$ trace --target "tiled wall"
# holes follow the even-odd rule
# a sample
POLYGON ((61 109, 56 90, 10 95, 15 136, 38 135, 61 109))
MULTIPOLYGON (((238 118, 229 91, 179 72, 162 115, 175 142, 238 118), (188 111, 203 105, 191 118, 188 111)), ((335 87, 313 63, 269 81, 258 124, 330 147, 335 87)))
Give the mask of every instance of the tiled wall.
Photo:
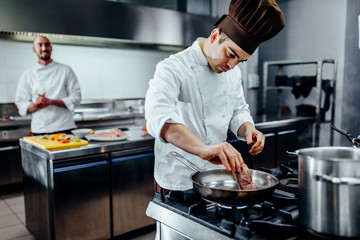
MULTIPOLYGON (((52 57, 55 61, 69 65, 74 71, 77 76, 81 87, 83 99, 87 99, 140 98, 144 97, 148 86, 148 82, 152 77, 157 63, 161 60, 169 56, 172 52, 167 52, 151 50, 129 49, 116 49, 74 46, 53 44, 53 50, 52 57)), ((20 77, 23 71, 37 63, 37 58, 35 54, 32 50, 32 43, 26 42, 22 42, 0 39, 0 103, 14 102, 16 89, 20 77)))

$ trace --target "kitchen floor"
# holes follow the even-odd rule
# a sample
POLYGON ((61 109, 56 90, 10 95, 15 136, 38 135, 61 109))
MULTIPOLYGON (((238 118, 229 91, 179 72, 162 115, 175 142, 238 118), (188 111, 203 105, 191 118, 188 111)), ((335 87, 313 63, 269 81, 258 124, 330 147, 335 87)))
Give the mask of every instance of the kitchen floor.
MULTIPOLYGON (((25 224, 25 216, 24 197, 23 193, 20 189, 16 190, 17 186, 15 189, 9 190, 0 190, 0 240, 35 240, 35 237, 26 229, 25 224)), ((155 240, 155 232, 154 228, 150 227, 143 230, 138 231, 127 234, 122 237, 116 239, 137 240, 155 240)))

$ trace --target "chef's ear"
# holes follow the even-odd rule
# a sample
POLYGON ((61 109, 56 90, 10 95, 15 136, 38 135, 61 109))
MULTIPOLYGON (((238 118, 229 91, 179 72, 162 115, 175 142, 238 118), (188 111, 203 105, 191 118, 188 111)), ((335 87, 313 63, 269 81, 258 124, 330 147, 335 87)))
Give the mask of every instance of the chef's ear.
POLYGON ((215 38, 219 37, 220 33, 220 30, 217 28, 213 30, 210 35, 210 42, 212 43, 217 39, 215 38))

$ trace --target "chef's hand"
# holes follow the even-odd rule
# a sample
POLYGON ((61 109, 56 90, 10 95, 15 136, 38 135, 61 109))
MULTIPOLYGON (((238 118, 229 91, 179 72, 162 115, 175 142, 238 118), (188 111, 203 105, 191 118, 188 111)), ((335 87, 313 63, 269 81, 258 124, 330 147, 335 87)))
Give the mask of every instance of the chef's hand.
POLYGON ((241 155, 230 143, 225 142, 215 145, 205 145, 203 150, 201 153, 200 157, 214 164, 223 164, 227 170, 227 171, 240 172, 240 168, 242 167, 244 163, 243 159, 241 155))
POLYGON ((241 126, 240 130, 242 128, 244 136, 246 139, 248 145, 253 144, 249 152, 251 155, 255 155, 261 153, 264 147, 265 142, 265 138, 263 134, 259 131, 255 129, 255 127, 251 124, 245 123, 241 126), (244 129, 243 127, 244 125, 244 129))
POLYGON ((41 95, 39 94, 37 99, 35 103, 34 103, 37 108, 37 109, 41 109, 46 107, 50 105, 50 101, 49 99, 45 97, 45 93, 41 95))

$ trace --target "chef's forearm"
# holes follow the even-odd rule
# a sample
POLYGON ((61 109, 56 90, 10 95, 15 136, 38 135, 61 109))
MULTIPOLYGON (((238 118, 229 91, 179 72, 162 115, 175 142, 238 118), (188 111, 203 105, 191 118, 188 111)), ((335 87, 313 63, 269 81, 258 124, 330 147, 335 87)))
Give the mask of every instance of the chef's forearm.
POLYGON ((202 153, 202 151, 205 146, 203 142, 195 135, 183 125, 182 124, 172 123, 166 123, 162 129, 161 132, 161 137, 164 139, 168 142, 184 150, 185 151, 195 155, 200 156, 202 153))
POLYGON ((243 123, 240 127, 238 131, 238 136, 244 137, 245 136, 245 132, 249 129, 247 128, 254 128, 254 125, 253 124, 249 122, 244 122, 246 123, 243 123))
POLYGON ((58 99, 49 99, 48 105, 52 105, 60 107, 67 108, 63 101, 58 99))
POLYGON ((32 113, 38 110, 39 109, 36 104, 32 103, 28 106, 27 113, 32 113))

